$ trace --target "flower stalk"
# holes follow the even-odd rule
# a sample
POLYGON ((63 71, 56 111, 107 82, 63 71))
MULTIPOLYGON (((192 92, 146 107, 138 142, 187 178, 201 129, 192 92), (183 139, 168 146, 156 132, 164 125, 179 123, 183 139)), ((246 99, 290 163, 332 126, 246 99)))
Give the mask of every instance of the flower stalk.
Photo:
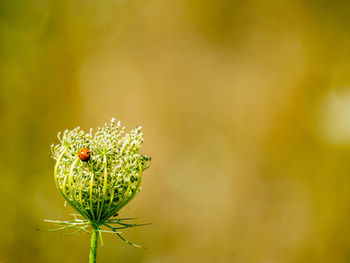
POLYGON ((98 230, 93 228, 92 230, 91 237, 91 243, 89 259, 89 263, 96 263, 97 254, 98 236, 98 230))

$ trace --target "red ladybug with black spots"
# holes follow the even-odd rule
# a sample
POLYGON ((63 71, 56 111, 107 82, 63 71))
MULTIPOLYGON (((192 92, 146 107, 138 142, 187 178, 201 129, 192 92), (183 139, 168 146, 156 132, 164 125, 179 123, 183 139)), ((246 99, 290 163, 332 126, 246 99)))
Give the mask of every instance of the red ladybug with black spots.
POLYGON ((81 148, 80 150, 79 148, 78 155, 79 159, 84 162, 88 162, 90 160, 91 154, 90 150, 87 148, 81 148))

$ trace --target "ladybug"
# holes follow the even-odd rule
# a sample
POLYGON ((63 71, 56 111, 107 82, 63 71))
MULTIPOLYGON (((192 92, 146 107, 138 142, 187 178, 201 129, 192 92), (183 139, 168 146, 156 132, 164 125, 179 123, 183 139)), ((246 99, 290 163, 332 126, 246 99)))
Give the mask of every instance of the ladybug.
POLYGON ((91 157, 91 153, 89 149, 87 148, 81 148, 78 152, 78 157, 79 157, 81 161, 85 162, 89 161, 90 157, 91 157))

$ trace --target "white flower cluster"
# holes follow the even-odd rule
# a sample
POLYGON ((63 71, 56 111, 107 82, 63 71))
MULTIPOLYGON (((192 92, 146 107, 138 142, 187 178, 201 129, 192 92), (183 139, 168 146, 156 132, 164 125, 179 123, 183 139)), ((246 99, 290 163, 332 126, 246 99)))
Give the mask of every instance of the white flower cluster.
POLYGON ((106 220, 115 214, 133 198, 140 189, 142 176, 142 172, 147 169, 150 158, 140 154, 140 148, 143 141, 143 134, 140 126, 130 132, 125 134, 125 127, 121 127, 120 122, 116 124, 113 118, 110 125, 106 124, 93 135, 92 129, 87 134, 78 127, 70 131, 68 130, 58 134, 59 144, 52 145, 52 153, 56 163, 54 174, 57 187, 69 204, 79 212, 85 218, 97 224, 101 224, 106 220), (81 148, 87 148, 90 153, 90 159, 84 162, 79 158, 78 153, 81 148))

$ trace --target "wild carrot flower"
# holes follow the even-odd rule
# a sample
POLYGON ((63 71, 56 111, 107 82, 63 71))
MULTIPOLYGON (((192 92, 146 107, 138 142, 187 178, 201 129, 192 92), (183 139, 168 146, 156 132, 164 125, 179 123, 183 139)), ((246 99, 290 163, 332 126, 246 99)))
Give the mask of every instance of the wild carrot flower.
POLYGON ((90 256, 90 262, 96 262, 96 253, 99 234, 102 243, 102 232, 114 233, 130 244, 136 246, 123 238, 118 230, 125 228, 141 225, 127 223, 128 218, 113 219, 113 216, 122 208, 131 201, 140 190, 142 178, 142 172, 149 167, 150 158, 140 153, 140 149, 143 142, 143 134, 139 126, 129 133, 125 133, 125 127, 121 127, 120 122, 116 123, 114 118, 111 122, 93 133, 92 129, 87 133, 78 127, 72 130, 66 130, 58 135, 59 143, 52 145, 52 155, 56 162, 54 170, 54 177, 57 187, 65 199, 79 214, 74 214, 74 220, 68 221, 58 221, 46 220, 61 226, 53 230, 66 229, 75 229, 74 233, 82 230, 92 234, 90 256))

